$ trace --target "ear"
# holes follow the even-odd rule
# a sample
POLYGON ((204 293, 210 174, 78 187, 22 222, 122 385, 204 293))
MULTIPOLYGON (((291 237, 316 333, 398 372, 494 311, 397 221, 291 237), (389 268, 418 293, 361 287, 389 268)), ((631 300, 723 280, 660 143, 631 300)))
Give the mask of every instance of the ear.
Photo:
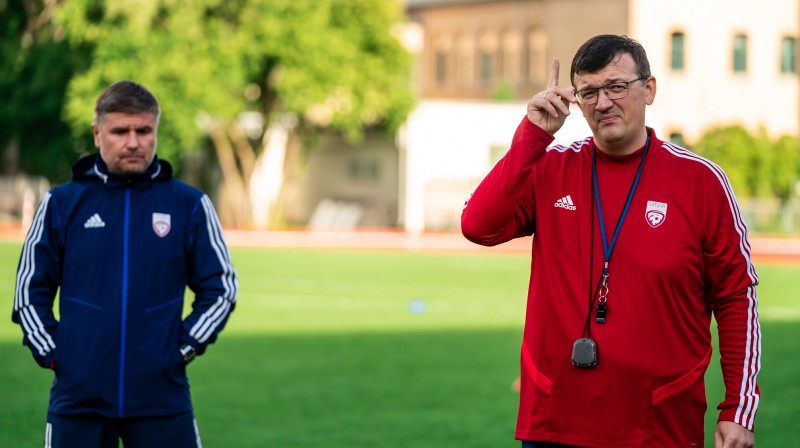
POLYGON ((645 99, 647 105, 652 105, 654 101, 656 93, 657 87, 656 79, 654 76, 650 76, 646 81, 645 88, 645 99))
POLYGON ((98 148, 100 147, 99 134, 100 131, 97 123, 93 123, 92 126, 94 141, 95 146, 98 148))

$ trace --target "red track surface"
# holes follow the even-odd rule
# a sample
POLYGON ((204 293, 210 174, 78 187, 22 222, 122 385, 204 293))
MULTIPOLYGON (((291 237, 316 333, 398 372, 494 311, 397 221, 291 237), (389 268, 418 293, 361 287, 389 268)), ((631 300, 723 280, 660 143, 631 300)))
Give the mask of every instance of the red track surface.
MULTIPOLYGON (((452 232, 408 233, 400 231, 292 231, 285 230, 273 231, 260 231, 225 229, 226 240, 231 247, 294 248, 325 249, 382 250, 452 252, 513 253, 526 253, 530 250, 531 238, 518 239, 496 247, 488 248, 478 246, 466 240, 460 233, 452 232)), ((750 236, 751 253, 755 262, 800 264, 800 237, 750 236)), ((0 239, 21 241, 25 235, 19 226, 0 226, 0 239)))
MULTIPOLYGON (((307 231, 245 231, 228 229, 225 233, 228 244, 233 247, 302 248, 321 248, 371 250, 397 250, 450 252, 479 251, 485 253, 526 253, 530 252, 531 238, 522 238, 491 248, 478 246, 468 241, 459 233, 423 233, 417 234, 387 231, 317 232, 307 231)), ((750 236, 752 258, 757 262, 784 263, 800 264, 800 237, 750 236)))

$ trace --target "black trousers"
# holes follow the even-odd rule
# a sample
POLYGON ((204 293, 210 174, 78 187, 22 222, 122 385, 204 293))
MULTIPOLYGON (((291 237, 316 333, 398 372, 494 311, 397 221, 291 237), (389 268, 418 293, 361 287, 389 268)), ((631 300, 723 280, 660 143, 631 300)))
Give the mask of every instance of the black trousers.
POLYGON ((558 444, 556 443, 542 442, 522 441, 522 448, 581 448, 571 445, 558 444))
POLYGON ((60 415, 48 413, 45 437, 45 448, 118 448, 120 439, 125 448, 198 448, 202 446, 195 419, 192 412, 168 416, 124 418, 110 418, 95 414, 60 415))

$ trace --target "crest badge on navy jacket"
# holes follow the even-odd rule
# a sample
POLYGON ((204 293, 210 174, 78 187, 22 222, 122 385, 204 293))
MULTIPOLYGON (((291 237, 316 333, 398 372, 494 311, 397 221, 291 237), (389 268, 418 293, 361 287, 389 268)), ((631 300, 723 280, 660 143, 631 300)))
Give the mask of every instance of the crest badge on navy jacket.
POLYGON ((157 236, 162 238, 168 235, 170 231, 171 227, 171 218, 170 214, 160 213, 156 213, 154 212, 152 216, 152 223, 153 229, 157 236))

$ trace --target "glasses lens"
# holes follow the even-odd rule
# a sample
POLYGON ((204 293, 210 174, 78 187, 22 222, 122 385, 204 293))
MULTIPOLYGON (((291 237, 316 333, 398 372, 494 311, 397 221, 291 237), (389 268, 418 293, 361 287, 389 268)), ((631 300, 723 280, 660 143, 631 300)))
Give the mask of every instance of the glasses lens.
POLYGON ((610 99, 620 99, 626 96, 628 91, 628 85, 624 83, 617 84, 612 84, 603 88, 610 99))
POLYGON ((598 97, 598 93, 597 89, 587 89, 582 91, 578 92, 578 98, 585 104, 590 104, 596 102, 598 97))

